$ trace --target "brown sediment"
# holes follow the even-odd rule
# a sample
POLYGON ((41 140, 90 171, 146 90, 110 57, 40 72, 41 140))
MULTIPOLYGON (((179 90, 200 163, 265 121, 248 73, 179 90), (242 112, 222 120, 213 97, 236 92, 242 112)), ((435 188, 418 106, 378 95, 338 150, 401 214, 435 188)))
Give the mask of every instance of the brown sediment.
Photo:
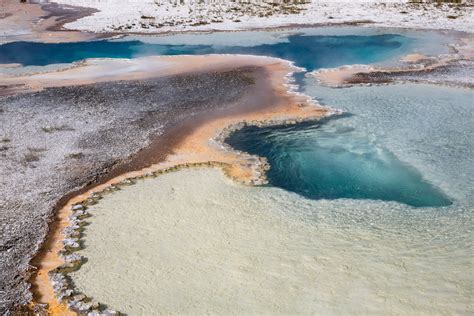
MULTIPOLYGON (((330 69, 325 69, 314 71, 310 75, 317 79, 322 84, 332 87, 338 87, 349 86, 359 84, 384 84, 394 82, 399 76, 408 75, 426 74, 445 69, 447 69, 452 65, 460 61, 474 61, 474 42, 471 38, 462 37, 458 39, 458 43, 453 48, 456 54, 449 54, 444 56, 434 57, 424 55, 419 53, 406 55, 399 60, 407 65, 395 67, 377 67, 365 65, 348 65, 330 69)), ((461 87, 466 85, 460 82, 461 87)))
POLYGON ((338 68, 315 71, 311 75, 321 83, 328 86, 333 87, 350 86, 360 84, 383 84, 395 82, 397 76, 408 75, 413 75, 434 72, 448 67, 452 64, 462 59, 455 57, 451 57, 438 59, 432 58, 425 58, 421 59, 417 56, 412 58, 408 57, 405 61, 411 65, 398 67, 377 67, 362 65, 343 66, 338 68), (406 60, 412 60, 414 61, 406 61, 406 60))
POLYGON ((311 73, 311 75, 323 84, 328 86, 337 87, 346 84, 348 80, 358 74, 373 72, 375 70, 372 67, 363 65, 354 65, 350 66, 342 66, 337 68, 320 70, 311 73))
POLYGON ((430 60, 431 58, 427 56, 422 54, 415 53, 413 54, 409 54, 405 56, 400 59, 402 62, 409 63, 419 63, 426 60, 430 60))
POLYGON ((229 69, 234 69, 248 65, 259 66, 267 65, 276 62, 260 57, 241 55, 199 55, 197 56, 153 56, 131 59, 89 59, 75 63, 68 67, 57 70, 43 72, 22 74, 0 74, 0 85, 4 87, 17 87, 17 89, 12 88, 13 94, 23 92, 39 91, 45 88, 70 86, 124 80, 141 80, 187 73, 206 71, 206 72, 229 69))
POLYGON ((376 67, 365 65, 354 65, 344 66, 332 69, 319 70, 310 74, 320 82, 325 85, 335 87, 359 84, 367 84, 374 83, 376 84, 393 82, 397 75, 400 75, 431 72, 447 66, 461 58, 452 56, 444 58, 430 58, 423 55, 416 54, 416 56, 412 55, 406 56, 401 60, 411 65, 396 67, 376 67))
POLYGON ((94 9, 67 5, 61 5, 54 3, 22 3, 17 0, 2 0, 1 4, 0 19, 0 29, 5 30, 6 36, 2 39, 5 41, 23 41, 60 42, 69 42, 95 39, 110 36, 107 34, 97 34, 66 29, 62 26, 65 24, 87 16, 98 11, 94 9))
MULTIPOLYGON (((254 76, 248 80, 255 80, 250 94, 234 106, 224 111, 217 111, 187 118, 179 124, 168 128, 148 146, 130 160, 114 168, 106 175, 98 176, 97 180, 80 190, 66 195, 57 204, 55 209, 57 216, 50 226, 50 232, 42 249, 31 263, 38 269, 31 281, 35 304, 47 304, 47 311, 52 314, 67 314, 72 312, 63 301, 59 302, 48 274, 55 271, 65 263, 59 253, 65 249, 63 243, 65 236, 63 232, 70 224, 71 207, 85 201, 95 194, 120 183, 125 180, 168 170, 194 165, 215 165, 223 168, 228 176, 243 183, 252 184, 264 183, 266 163, 263 159, 234 151, 222 144, 223 136, 232 130, 241 127, 243 122, 247 124, 262 124, 293 123, 304 120, 314 120, 329 114, 328 110, 312 104, 307 97, 289 91, 287 75, 295 70, 288 62, 272 58, 241 56, 213 56, 157 57, 148 57, 140 61, 149 66, 147 71, 139 68, 131 71, 125 67, 114 76, 103 77, 76 78, 81 72, 94 73, 87 63, 83 67, 41 75, 35 78, 39 89, 49 86, 71 85, 93 81, 127 80, 149 78, 157 75, 156 71, 160 69, 160 76, 191 72, 228 70, 243 67, 252 67, 254 76)), ((119 65, 128 62, 124 60, 114 60, 113 64, 114 70, 119 65)), ((109 68, 111 61, 103 61, 109 68)), ((98 61, 94 67, 102 62, 98 61)))

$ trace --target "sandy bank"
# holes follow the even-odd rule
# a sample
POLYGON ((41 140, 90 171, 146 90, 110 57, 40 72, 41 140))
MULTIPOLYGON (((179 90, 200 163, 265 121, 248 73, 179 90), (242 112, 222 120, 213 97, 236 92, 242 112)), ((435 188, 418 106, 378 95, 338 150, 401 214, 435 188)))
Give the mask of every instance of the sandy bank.
POLYGON ((78 7, 70 5, 59 5, 55 3, 44 3, 40 4, 34 3, 21 3, 15 0, 2 0, 0 11, 0 44, 15 41, 66 42, 88 40, 100 37, 96 34, 93 34, 86 31, 77 31, 63 28, 64 24, 69 23, 92 14, 98 11, 92 8, 78 7))
POLYGON ((143 80, 186 73, 201 72, 209 72, 248 66, 267 66, 280 63, 288 63, 284 61, 265 57, 238 55, 201 55, 197 56, 154 56, 131 59, 88 59, 74 63, 68 68, 37 73, 30 73, 17 75, 4 73, 0 74, 0 86, 4 89, 16 88, 13 93, 39 91, 45 88, 71 86, 125 80, 143 80))
POLYGON ((56 0, 60 3, 79 5, 96 8, 99 12, 65 26, 70 28, 97 32, 140 33, 158 33, 192 31, 227 31, 272 28, 277 27, 289 27, 297 25, 320 25, 363 22, 370 23, 375 26, 432 29, 442 29, 472 32, 473 7, 468 5, 462 6, 427 4, 411 4, 404 0, 388 0, 382 1, 360 0, 356 1, 350 0, 315 0, 303 5, 286 5, 274 6, 262 4, 248 4, 229 2, 222 2, 214 5, 191 3, 177 6, 169 4, 158 5, 153 1, 146 0, 129 2, 122 2, 117 6, 117 0, 96 1, 92 0, 56 0))
POLYGON ((330 69, 320 69, 308 74, 316 79, 323 84, 332 87, 342 87, 360 84, 386 84, 396 82, 420 82, 468 87, 474 87, 474 83, 469 73, 469 69, 474 68, 474 60, 473 56, 474 48, 474 43, 471 38, 463 37, 459 39, 457 44, 453 46, 453 52, 449 54, 438 56, 428 56, 417 53, 404 56, 400 60, 405 65, 394 67, 380 67, 368 65, 348 65, 330 69))
MULTIPOLYGON (((41 303, 50 303, 49 311, 65 311, 65 305, 57 304, 47 273, 63 262, 56 251, 63 248, 62 228, 68 225, 69 207, 96 191, 128 178, 181 164, 215 162, 226 167, 226 173, 242 182, 257 183, 264 181, 265 161, 223 147, 218 136, 229 131, 226 127, 238 127, 242 121, 268 123, 314 119, 327 114, 327 110, 312 105, 307 98, 288 91, 288 74, 296 70, 287 62, 270 57, 224 56, 198 56, 146 58, 137 61, 121 60, 92 60, 68 69, 38 74, 2 77, 1 84, 11 87, 22 83, 30 88, 13 91, 37 91, 0 98, 2 135, 9 140, 3 155, 2 174, 9 174, 8 181, 2 184, 2 192, 7 192, 2 223, 11 223, 3 242, 12 251, 2 259, 5 263, 5 281, 21 273, 24 280, 36 270, 33 280, 36 308, 42 308, 41 303), (29 259, 37 250, 46 233, 47 225, 54 205, 61 210, 50 227, 51 231, 44 248, 33 262, 37 270, 29 265, 29 259), (22 204, 26 191, 32 204, 22 204), (23 127, 21 139, 17 133, 17 127, 21 123, 23 127), (25 258, 19 266, 15 256, 25 258), (25 125, 25 113, 32 116, 25 125)), ((20 282, 21 286, 7 283, 11 297, 6 298, 7 306, 26 303, 30 299, 27 284, 20 282)))

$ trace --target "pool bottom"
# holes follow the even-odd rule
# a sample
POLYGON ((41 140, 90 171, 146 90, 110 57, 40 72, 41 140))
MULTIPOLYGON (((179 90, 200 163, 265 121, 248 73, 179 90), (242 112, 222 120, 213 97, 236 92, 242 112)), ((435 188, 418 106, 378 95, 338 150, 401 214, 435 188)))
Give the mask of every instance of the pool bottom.
POLYGON ((398 203, 353 200, 313 201, 277 188, 244 186, 232 182, 216 169, 192 169, 166 174, 154 179, 140 180, 134 185, 106 196, 89 210, 92 216, 85 232, 85 248, 78 253, 88 259, 81 269, 70 275, 78 290, 114 309, 129 314, 182 314, 189 313, 244 314, 307 313, 330 314, 414 314, 442 314, 465 313, 469 312, 471 277, 469 219, 467 210, 446 211, 442 214, 430 208, 416 210, 398 203))

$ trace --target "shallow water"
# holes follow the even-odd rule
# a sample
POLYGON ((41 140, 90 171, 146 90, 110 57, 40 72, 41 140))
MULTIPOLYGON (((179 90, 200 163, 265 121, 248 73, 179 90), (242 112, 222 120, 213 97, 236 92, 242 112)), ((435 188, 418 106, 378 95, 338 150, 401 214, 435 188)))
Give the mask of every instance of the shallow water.
POLYGON ((347 200, 310 200, 284 190, 268 187, 249 187, 236 184, 214 169, 176 171, 154 179, 140 180, 137 184, 106 196, 89 210, 93 216, 85 232, 85 249, 78 252, 89 260, 71 277, 78 289, 111 307, 132 315, 167 314, 263 314, 321 314, 325 315, 370 314, 410 314, 423 315, 468 314, 472 298, 471 245, 472 222, 467 213, 435 212, 429 208, 416 211, 396 203, 347 200))
POLYGON ((332 89, 319 86, 313 80, 308 78, 305 92, 322 102, 351 113, 351 116, 337 121, 342 127, 353 129, 354 133, 393 153, 401 161, 412 166, 419 171, 425 180, 439 188, 457 204, 474 207, 474 170, 472 160, 474 153, 474 128, 472 123, 474 118, 474 92, 470 89, 445 87, 423 84, 404 84, 374 87, 356 87, 345 89, 332 89))
MULTIPOLYGON (((298 194, 271 186, 249 187, 234 183, 214 169, 185 170, 146 180, 108 195, 89 210, 92 216, 85 232, 85 249, 78 252, 89 260, 71 276, 78 289, 113 308, 132 314, 174 313, 259 314, 328 314, 425 315, 468 314, 472 312, 473 270, 472 169, 469 163, 472 157, 471 90, 421 85, 400 85, 384 87, 359 87, 348 89, 328 89, 314 86, 308 93, 318 93, 324 101, 332 101, 355 114, 330 120, 318 127, 306 124, 291 128, 284 127, 236 132, 252 139, 255 147, 261 146, 268 157, 278 157, 272 164, 272 172, 286 179, 298 194), (315 155, 329 166, 326 180, 332 181, 340 173, 350 173, 354 165, 364 168, 349 179, 355 183, 350 192, 359 185, 373 187, 374 191, 397 195, 396 202, 370 199, 367 194, 362 198, 307 198, 292 186, 307 189, 308 182, 318 184, 320 178, 312 179, 319 166, 311 163, 315 155), (411 195, 421 188, 423 195, 411 195), (453 202, 450 206, 446 199, 446 193, 453 202)), ((278 185, 271 175, 271 184, 278 185)))
POLYGON ((473 206, 474 169, 471 164, 474 153, 474 142, 472 90, 466 89, 411 84, 375 87, 356 87, 344 89, 332 89, 319 86, 310 78, 304 92, 331 106, 348 111, 348 115, 317 125, 306 124, 295 127, 247 128, 232 135, 227 142, 238 149, 268 158, 272 168, 268 175, 271 184, 310 198, 359 198, 396 201, 413 206, 447 206, 451 204, 450 199, 456 199, 457 203, 473 206))

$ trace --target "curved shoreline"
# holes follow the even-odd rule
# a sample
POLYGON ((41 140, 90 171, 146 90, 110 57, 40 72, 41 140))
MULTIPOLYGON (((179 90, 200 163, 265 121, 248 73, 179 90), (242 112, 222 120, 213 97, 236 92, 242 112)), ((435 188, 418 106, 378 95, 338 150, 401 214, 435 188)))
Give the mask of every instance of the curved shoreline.
POLYGON ((336 68, 319 70, 307 75, 316 79, 318 83, 324 86, 332 88, 341 88, 368 85, 386 85, 400 83, 424 83, 448 86, 474 89, 474 83, 458 81, 454 78, 450 81, 436 80, 432 80, 423 78, 424 75, 432 75, 444 72, 449 73, 457 67, 462 67, 458 62, 472 62, 472 60, 468 60, 453 58, 454 59, 443 61, 437 61, 432 65, 427 66, 420 64, 413 66, 394 68, 380 68, 363 65, 347 65, 336 68))
MULTIPOLYGON (((129 163, 125 166, 117 168, 94 183, 76 192, 72 192, 61 199, 56 206, 57 219, 52 223, 48 236, 43 248, 32 262, 38 267, 37 273, 31 280, 37 304, 48 303, 47 309, 49 313, 69 311, 67 304, 57 302, 56 298, 66 294, 73 295, 64 286, 64 279, 53 272, 53 279, 57 279, 55 287, 51 285, 48 275, 65 263, 59 253, 64 249, 63 241, 68 242, 63 230, 69 227, 80 228, 71 216, 71 206, 83 203, 93 203, 98 193, 112 190, 119 184, 126 184, 133 178, 156 175, 166 171, 172 171, 178 168, 198 165, 217 166, 224 168, 227 175, 237 181, 254 185, 265 183, 265 170, 267 166, 265 159, 230 150, 223 142, 227 134, 246 125, 292 124, 306 120, 315 120, 334 113, 326 108, 315 106, 308 97, 292 91, 289 76, 298 69, 287 62, 268 63, 269 59, 262 57, 255 60, 266 60, 266 75, 257 79, 256 84, 268 85, 264 92, 271 92, 272 96, 262 108, 245 107, 239 110, 194 122, 194 126, 189 126, 189 133, 176 143, 163 148, 157 148, 157 144, 150 145, 151 152, 143 151, 137 155, 143 158, 159 149, 163 150, 159 162, 143 169, 143 163, 129 163), (62 294, 56 297, 55 288, 62 294)), ((78 259, 73 256, 66 259, 66 265, 70 268, 75 267, 78 259)), ((77 232, 68 229, 68 235, 76 236, 77 232)), ((230 67, 224 63, 219 67, 230 67)), ((83 300, 83 295, 75 298, 83 300)), ((94 303, 92 307, 98 307, 94 303)))
POLYGON ((98 10, 92 8, 45 2, 29 2, 23 3, 19 1, 6 0, 4 4, 4 16, 0 18, 0 28, 5 28, 2 44, 7 42, 18 41, 26 41, 30 40, 34 41, 51 42, 65 42, 80 41, 98 39, 111 36, 107 34, 99 34, 66 28, 64 25, 78 20, 98 12, 98 10), (16 18, 21 15, 20 20, 16 18))
POLYGON ((464 37, 460 37, 456 43, 449 45, 452 51, 450 54, 438 56, 427 56, 418 53, 406 55, 399 60, 405 64, 397 67, 378 67, 370 65, 346 65, 334 68, 324 69, 320 69, 307 74, 307 75, 316 79, 318 83, 328 87, 337 88, 349 87, 357 85, 388 84, 400 82, 422 82, 444 85, 456 86, 474 89, 474 83, 453 80, 453 82, 445 82, 441 80, 433 82, 429 80, 423 79, 423 75, 435 74, 444 71, 448 73, 461 62, 474 62, 474 43, 471 38, 464 37), (410 76, 414 77, 410 79, 410 76))
MULTIPOLYGON (((292 124, 308 120, 316 120, 324 116, 334 114, 331 110, 313 107, 309 98, 292 90, 290 75, 297 70, 290 62, 264 57, 229 55, 208 55, 206 56, 151 57, 136 59, 151 68, 130 71, 126 64, 132 60, 88 60, 79 66, 49 73, 9 78, 23 82, 29 77, 33 78, 39 90, 48 87, 64 86, 93 83, 104 79, 100 76, 85 78, 77 78, 78 73, 94 73, 100 67, 99 73, 116 68, 122 64, 122 68, 114 79, 106 78, 105 80, 137 80, 153 77, 153 72, 163 67, 162 61, 172 61, 166 69, 169 76, 186 72, 214 71, 220 69, 231 69, 237 66, 244 66, 249 60, 266 62, 258 64, 266 69, 266 73, 258 81, 268 83, 267 91, 272 91, 272 101, 277 103, 265 106, 264 110, 256 111, 248 109, 242 113, 228 113, 222 117, 214 117, 195 122, 186 126, 190 133, 182 136, 180 142, 163 144, 162 139, 137 155, 143 157, 159 153, 159 163, 152 163, 152 167, 146 167, 141 163, 126 163, 82 189, 65 195, 55 206, 57 220, 50 224, 50 231, 42 249, 31 263, 40 268, 32 280, 35 303, 32 308, 46 308, 51 313, 67 313, 71 311, 65 301, 70 300, 70 305, 77 310, 84 307, 99 308, 96 303, 85 305, 79 302, 87 301, 86 297, 72 291, 67 284, 67 280, 57 271, 66 265, 67 269, 76 269, 81 261, 70 253, 65 258, 60 255, 64 248, 63 242, 70 243, 67 238, 80 236, 80 232, 67 227, 82 227, 70 219, 81 220, 74 215, 73 205, 94 203, 101 193, 116 189, 118 185, 126 185, 128 180, 136 178, 147 177, 189 166, 216 166, 224 169, 227 176, 236 181, 252 185, 265 184, 265 171, 268 167, 266 160, 233 150, 223 141, 232 132, 247 125, 257 125, 292 124), (203 61, 211 59, 217 60, 223 58, 216 63, 210 65, 203 61), (55 282, 56 289, 50 282, 50 272, 55 282), (65 298, 61 303, 56 302, 58 297, 65 298), (150 60, 159 63, 150 67, 150 60), (175 67, 176 63, 182 63, 180 67, 175 67), (68 235, 63 234, 66 228, 68 235), (202 61, 195 64, 196 59, 202 61), (160 152, 156 150, 165 148, 160 152)), ((174 132, 183 133, 178 127, 174 132)), ((80 241, 72 239, 72 244, 80 241)), ((79 217, 88 215, 80 213, 79 217)))
MULTIPOLYGON (((470 32, 469 17, 472 13, 472 7, 467 4, 453 7, 446 5, 424 4, 397 2, 380 3, 367 1, 331 3, 331 1, 324 1, 295 5, 296 11, 285 12, 287 8, 283 7, 283 11, 277 10, 270 10, 266 16, 259 16, 254 12, 239 12, 239 6, 234 13, 229 15, 225 9, 232 10, 231 6, 212 12, 218 20, 206 18, 191 14, 185 15, 178 9, 189 8, 186 4, 175 8, 165 2, 160 7, 146 2, 120 8, 115 8, 110 0, 98 3, 82 0, 81 5, 93 7, 101 11, 94 16, 66 27, 75 28, 97 32, 120 31, 127 33, 137 32, 142 33, 157 33, 190 31, 204 31, 251 30, 278 27, 323 24, 328 25, 346 23, 369 23, 381 26, 402 26, 408 28, 441 29, 461 29, 470 32), (460 8, 464 8, 462 12, 456 11, 460 8)), ((74 2, 70 0, 58 0, 58 2, 68 4, 74 2)), ((199 6, 192 11, 200 12, 199 6)), ((265 7, 260 7, 260 11, 266 11, 265 7)))
MULTIPOLYGON (((63 197, 60 201, 55 208, 55 210, 61 209, 62 214, 56 213, 59 215, 59 219, 54 221, 51 227, 51 231, 60 231, 59 239, 53 240, 52 238, 51 243, 53 246, 59 244, 59 248, 63 247, 62 243, 61 234, 62 228, 67 227, 69 221, 68 217, 70 214, 71 210, 64 210, 71 200, 77 197, 78 192, 72 192, 63 197), (63 226, 60 225, 67 225, 63 226)), ((219 167, 229 168, 233 172, 228 172, 229 176, 235 178, 233 179, 241 180, 246 176, 255 175, 257 171, 259 172, 264 169, 265 162, 259 161, 262 162, 262 168, 254 170, 254 171, 242 168, 238 165, 234 165, 233 168, 229 167, 230 165, 226 164, 220 165, 221 162, 214 160, 209 160, 215 162, 220 166, 219 167), (246 172, 242 172, 242 170, 247 170, 246 172)), ((51 307, 50 311, 53 312, 63 313, 67 313, 68 311, 67 305, 54 303, 51 307)), ((203 163, 207 164, 209 161, 201 160, 205 158, 205 153, 202 153, 192 158, 197 160, 196 164, 203 163)), ((47 273, 43 273, 46 271, 40 270, 40 273, 39 273, 46 282, 49 282, 47 273)), ((126 167, 113 170, 113 174, 116 175, 121 172, 125 172, 126 167)), ((263 117, 257 118, 252 118, 250 124, 258 124, 263 117)), ((302 119, 298 117, 294 117, 289 119, 288 123, 292 123, 302 119)), ((175 157, 177 165, 183 165, 179 163, 182 162, 183 157, 175 157)), ((102 179, 88 185, 87 188, 91 187, 105 179, 102 179)), ((194 69, 194 71, 204 71, 208 68, 206 64, 206 66, 199 69, 194 69)), ((235 127, 233 128, 238 128, 242 121, 239 122, 235 122, 235 125, 229 125, 235 127)), ((279 124, 285 123, 285 121, 283 120, 278 121, 278 119, 272 123, 279 124)), ((217 141, 213 144, 218 147, 222 146, 222 142, 217 141)), ((170 144, 166 144, 166 148, 170 150, 175 148, 170 144)), ((72 80, 71 85, 82 84, 77 81, 72 80)), ((226 129, 220 131, 222 132, 218 138, 223 137, 222 135, 225 135, 226 129)), ((62 262, 60 257, 56 255, 56 257, 59 261, 53 263, 57 264, 62 262)), ((136 79, 132 77, 123 77, 123 80, 136 79)), ((52 301, 56 302, 56 299, 54 293, 51 297, 52 301)), ((198 136, 201 131, 193 131, 193 133, 196 132, 198 136)), ((178 154, 179 155, 185 155, 186 151, 178 154)), ((283 27, 283 29, 290 29, 293 27, 283 27)), ((147 153, 149 154, 153 154, 153 149, 147 153)), ((229 127, 228 132, 232 131, 233 129, 229 127)), ((9 93, 19 92, 17 91, 9 91, 9 93)), ((17 89, 22 89, 26 87, 22 86, 17 89)), ((303 25, 303 27, 312 27, 307 25, 303 25)), ((190 136, 180 135, 184 138, 190 136)), ((262 177, 257 179, 265 181, 262 177)), ((283 86, 288 85, 288 82, 282 85, 283 86)), ((246 181, 253 178, 245 178, 246 181)), ((154 144, 156 150, 158 145, 154 144)), ((87 199, 87 195, 82 198, 87 199)), ((168 168, 170 167, 162 166, 164 168, 168 168)), ((177 130, 175 132, 183 132, 177 130)), ((81 189, 80 192, 81 192, 85 189, 81 189)), ((266 30, 264 28, 259 30, 266 30)), ((315 117, 307 119, 314 119, 315 117)), ((219 148, 215 150, 222 150, 219 148)), ((48 240, 50 238, 48 233, 48 240)), ((38 308, 42 306, 37 305, 38 308)), ((169 35, 167 34, 160 34, 163 35, 169 35)), ((347 25, 344 22, 343 25, 347 25)), ((352 23, 346 23, 350 25, 352 23)), ((261 176, 264 173, 260 173, 261 176)), ((325 25, 319 25, 322 26, 327 26, 325 25)), ((224 32, 229 32, 227 31, 221 31, 224 32)), ((221 66, 214 68, 216 69, 221 66)), ((270 120, 268 123, 271 124, 270 120)), ((165 157, 162 156, 160 159, 165 157)), ((43 87, 38 87, 41 89, 43 87)), ((231 69, 231 66, 228 67, 231 69)), ((95 81, 91 81, 91 83, 95 81)), ((244 120, 246 119, 240 118, 244 120)), ((34 306, 31 308, 35 308, 34 306)), ((141 171, 145 172, 144 170, 141 171)), ((179 70, 182 71, 182 69, 179 70)))
MULTIPOLYGON (((20 23, 9 20, 8 25, 17 25, 29 28, 30 33, 5 36, 6 42, 29 40, 55 43, 62 42, 84 41, 98 39, 109 39, 134 35, 147 36, 170 36, 178 34, 194 34, 227 33, 237 32, 291 30, 298 28, 333 27, 356 26, 369 27, 373 26, 379 29, 391 29, 448 32, 462 36, 470 35, 471 30, 459 30, 455 28, 445 28, 437 26, 429 27, 422 27, 414 25, 402 25, 392 22, 385 23, 375 22, 366 16, 340 21, 330 21, 313 22, 307 21, 275 24, 265 25, 265 22, 258 26, 250 25, 240 28, 238 24, 230 28, 198 28, 179 30, 175 29, 152 32, 144 31, 110 31, 106 32, 88 31, 70 28, 65 25, 100 12, 97 8, 80 6, 54 2, 30 2, 14 4, 23 10, 27 5, 26 13, 28 18, 20 23)), ((0 27, 3 20, 14 16, 15 9, 6 9, 4 15, 0 20, 0 27)))

